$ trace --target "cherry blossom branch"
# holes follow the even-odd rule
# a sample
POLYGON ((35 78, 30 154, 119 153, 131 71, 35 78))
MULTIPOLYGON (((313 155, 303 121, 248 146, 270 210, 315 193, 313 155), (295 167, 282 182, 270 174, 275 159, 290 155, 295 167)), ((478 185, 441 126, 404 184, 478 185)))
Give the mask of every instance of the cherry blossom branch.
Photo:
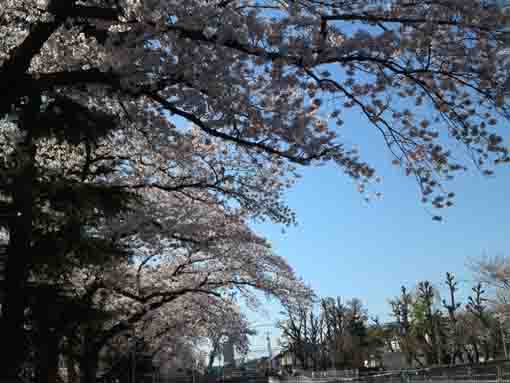
POLYGON ((16 47, 9 53, 9 57, 0 68, 0 112, 7 112, 15 98, 20 95, 19 82, 23 83, 25 73, 28 69, 32 60, 40 51, 42 47, 59 27, 63 24, 68 17, 74 17, 95 18, 112 20, 118 16, 118 11, 106 8, 79 6, 75 6, 75 0, 52 0, 48 6, 48 11, 54 16, 54 20, 48 21, 40 22, 31 27, 30 32, 20 45, 16 47))
POLYGON ((109 21, 115 21, 119 19, 117 18, 123 14, 120 9, 92 6, 76 5, 66 10, 65 14, 69 17, 78 18, 95 19, 109 21))
POLYGON ((259 149, 266 153, 275 155, 303 165, 307 165, 311 162, 330 154, 331 150, 325 150, 318 154, 305 157, 301 157, 293 156, 267 145, 257 142, 250 141, 224 133, 209 127, 206 122, 203 121, 193 114, 180 109, 173 105, 173 104, 156 93, 144 92, 146 96, 152 99, 161 105, 170 112, 184 118, 193 123, 207 134, 219 138, 238 144, 245 147, 259 149))
POLYGON ((73 71, 73 70, 49 73, 42 73, 35 76, 27 75, 25 78, 26 82, 30 82, 35 89, 46 90, 58 86, 75 86, 78 84, 119 84, 119 78, 115 73, 109 72, 103 72, 96 68, 91 69, 77 70, 73 71))
MULTIPOLYGON (((209 290, 203 289, 200 286, 196 288, 189 288, 177 290, 171 293, 162 296, 162 299, 145 306, 125 320, 118 322, 107 330, 105 330, 95 343, 95 344, 98 349, 104 345, 112 338, 122 332, 129 330, 133 325, 137 323, 150 312, 156 310, 173 301, 183 295, 190 293, 199 293, 213 295, 221 297, 221 294, 209 290)), ((136 300, 136 296, 127 292, 123 292, 122 294, 132 299, 136 300)), ((201 284, 207 283, 207 279, 201 282, 201 284)))

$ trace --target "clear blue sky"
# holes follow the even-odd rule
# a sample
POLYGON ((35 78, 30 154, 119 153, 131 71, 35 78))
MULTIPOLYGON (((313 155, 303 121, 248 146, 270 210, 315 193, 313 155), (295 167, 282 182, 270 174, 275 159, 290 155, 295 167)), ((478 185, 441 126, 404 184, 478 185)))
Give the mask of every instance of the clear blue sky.
MULTIPOLYGON (((299 223, 297 227, 286 228, 283 234, 281 226, 268 223, 255 225, 255 229, 271 241, 276 252, 286 258, 300 276, 311 285, 319 296, 340 296, 346 299, 357 297, 364 302, 371 316, 377 315, 383 320, 391 320, 388 300, 398 294, 401 286, 414 287, 418 281, 429 280, 442 290, 445 272, 454 272, 460 281, 461 293, 466 298, 473 283, 473 276, 467 265, 469 259, 484 255, 510 255, 510 192, 510 166, 497 167, 496 176, 488 178, 474 170, 461 174, 448 187, 456 193, 455 205, 443 211, 444 222, 438 223, 431 219, 431 210, 421 203, 416 183, 391 164, 391 159, 379 138, 360 116, 352 115, 346 121, 345 141, 358 145, 364 158, 374 164, 384 181, 376 189, 384 193, 381 199, 366 203, 356 189, 355 184, 333 165, 303 169, 303 177, 287 195, 288 204, 296 211, 299 223)), ((255 323, 267 323, 276 319, 279 310, 276 304, 266 306, 270 316, 250 314, 255 323)), ((265 333, 253 338, 253 347, 258 350, 251 355, 265 355, 265 333)), ((279 332, 273 329, 271 333, 274 346, 279 332)), ((504 132, 507 141, 509 133, 504 132)))
POLYGON ((445 271, 454 272, 461 279, 466 290, 470 288, 472 276, 466 264, 470 257, 478 257, 484 254, 510 254, 509 220, 510 208, 508 201, 510 181, 510 168, 499 167, 495 177, 487 178, 474 170, 462 175, 449 186, 456 194, 456 205, 443 211, 444 223, 433 222, 430 214, 419 200, 417 186, 412 179, 404 176, 399 169, 389 164, 390 159, 378 142, 367 137, 360 145, 362 153, 377 166, 383 182, 378 188, 384 196, 367 204, 356 190, 355 185, 333 165, 304 169, 303 178, 288 194, 288 203, 298 214, 299 226, 287 228, 283 234, 280 226, 269 224, 257 225, 256 229, 271 241, 277 253, 287 258, 297 272, 322 296, 358 297, 365 302, 371 314, 386 319, 389 313, 388 299, 397 294, 402 283, 411 287, 421 280, 427 279, 439 285, 443 283, 445 271))

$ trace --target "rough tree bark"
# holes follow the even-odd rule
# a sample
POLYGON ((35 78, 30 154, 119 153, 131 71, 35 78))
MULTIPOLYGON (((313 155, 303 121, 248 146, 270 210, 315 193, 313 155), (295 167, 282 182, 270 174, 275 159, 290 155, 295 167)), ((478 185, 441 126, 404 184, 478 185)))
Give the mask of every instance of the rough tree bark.
POLYGON ((90 337, 85 334, 83 342, 83 349, 81 358, 80 363, 80 383, 96 383, 98 369, 99 363, 99 358, 100 348, 94 342, 90 337))
POLYGON ((19 172, 12 185, 11 195, 13 200, 12 213, 9 224, 10 238, 6 266, 6 272, 2 310, 2 346, 0 346, 0 382, 17 381, 24 359, 26 350, 24 313, 27 301, 27 291, 28 263, 30 258, 32 234, 33 183, 35 176, 35 155, 36 147, 29 129, 36 124, 41 102, 39 92, 28 97, 20 115, 20 128, 27 133, 25 142, 21 144, 18 160, 19 172))
POLYGON ((37 383, 58 383, 58 369, 59 347, 59 337, 55 330, 49 327, 44 327, 38 338, 38 343, 37 347, 38 349, 37 372, 37 383))

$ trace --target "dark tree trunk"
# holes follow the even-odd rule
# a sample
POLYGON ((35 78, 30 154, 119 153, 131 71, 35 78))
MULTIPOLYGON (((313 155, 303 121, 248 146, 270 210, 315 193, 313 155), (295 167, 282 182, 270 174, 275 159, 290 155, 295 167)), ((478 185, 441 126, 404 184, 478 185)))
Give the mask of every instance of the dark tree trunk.
POLYGON ((475 362, 472 352, 469 350, 464 346, 463 347, 463 353, 468 359, 469 364, 474 364, 475 362))
POLYGON ((475 342, 473 345, 475 356, 475 363, 479 363, 480 361, 480 354, 478 346, 475 342))
POLYGON ((38 339, 37 378, 37 383, 57 383, 58 379, 58 369, 59 347, 59 339, 57 334, 49 328, 44 328, 38 339))
POLYGON ((213 346, 213 348, 209 354, 208 367, 208 373, 211 375, 214 362, 215 359, 218 352, 219 346, 220 345, 215 342, 213 346))
MULTIPOLYGON (((25 285, 27 276, 26 269, 26 260, 29 250, 29 235, 20 227, 16 227, 11 233, 11 240, 6 268, 5 292, 5 296, 2 307, 2 341, 0 345, 0 382, 15 380, 19 375, 23 361, 25 357, 25 351, 26 343, 24 329, 24 311, 26 302, 25 295, 25 285)), ((20 222, 18 226, 24 225, 20 222)))
POLYGON ((4 298, 2 304, 2 314, 0 352, 0 382, 16 381, 21 370, 26 354, 27 343, 25 339, 24 313, 27 302, 27 291, 26 286, 28 275, 28 267, 30 256, 32 235, 33 183, 35 176, 35 153, 36 149, 30 130, 37 123, 36 119, 40 108, 40 94, 33 94, 20 115, 20 127, 27 135, 25 142, 19 146, 18 168, 19 172, 12 185, 8 189, 13 199, 9 228, 10 235, 5 274, 4 298))
POLYGON ((491 356, 490 349, 490 345, 488 341, 484 341, 483 343, 484 355, 484 362, 485 362, 489 361, 491 356))
POLYGON ((65 357, 66 370, 68 379, 68 383, 77 383, 78 381, 78 377, 76 372, 74 360, 70 357, 65 357))
POLYGON ((93 332, 90 328, 84 328, 81 357, 80 364, 80 383, 96 383, 99 361, 99 355, 101 348, 99 344, 94 341, 93 332))
POLYGON ((98 369, 99 359, 99 351, 95 347, 91 347, 83 353, 80 365, 80 383, 96 383, 98 369))

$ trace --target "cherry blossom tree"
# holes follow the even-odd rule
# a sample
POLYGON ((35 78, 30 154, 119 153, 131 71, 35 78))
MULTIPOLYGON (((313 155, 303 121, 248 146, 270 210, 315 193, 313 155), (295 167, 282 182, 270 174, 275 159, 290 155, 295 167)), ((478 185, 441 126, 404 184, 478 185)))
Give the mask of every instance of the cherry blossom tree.
POLYGON ((487 256, 472 260, 470 267, 481 284, 474 290, 473 307, 478 306, 484 306, 487 299, 483 297, 486 289, 488 288, 491 295, 490 303, 502 316, 507 322, 510 318, 510 257, 501 255, 499 256, 487 256))
MULTIPOLYGON (((82 169, 75 146, 68 143, 59 144, 60 155, 50 152, 46 143, 40 145, 38 167, 46 172, 56 163, 58 167, 49 173, 71 183, 57 187, 50 195, 37 195, 47 203, 45 214, 34 221, 35 254, 46 253, 48 258, 39 256, 37 263, 31 264, 30 282, 43 292, 42 286, 50 283, 53 294, 36 307, 55 305, 62 294, 75 300, 58 308, 66 313, 50 325, 43 309, 39 311, 38 324, 41 334, 58 324, 59 331, 52 334, 53 349, 50 366, 44 366, 55 375, 59 338, 72 339, 68 334, 80 330, 83 341, 82 364, 83 381, 94 381, 99 355, 103 347, 117 335, 130 329, 148 314, 183 295, 191 293, 221 295, 221 290, 235 288, 251 302, 256 302, 252 289, 260 289, 283 300, 291 299, 296 294, 307 291, 295 277, 287 263, 272 253, 267 243, 248 229, 244 220, 257 213, 252 200, 257 193, 254 183, 267 172, 252 173, 243 189, 236 192, 238 204, 227 203, 230 184, 225 186, 225 191, 210 193, 200 184, 199 161, 194 161, 196 155, 208 169, 214 169, 206 160, 209 152, 223 148, 210 143, 200 144, 192 134, 188 138, 192 145, 190 156, 183 150, 178 154, 189 158, 175 160, 179 177, 168 176, 168 172, 158 169, 152 173, 157 181, 144 184, 144 168, 167 162, 155 160, 151 153, 137 156, 133 145, 138 142, 144 144, 149 140, 135 135, 127 145, 126 154, 113 159, 110 155, 112 146, 123 144, 122 131, 116 131, 88 153, 89 163, 82 169), (108 174, 112 194, 103 195, 106 189, 103 173, 108 174), (111 299, 110 306, 99 304, 109 290, 111 299), (131 157, 129 165, 117 162, 129 153, 131 157), (102 310, 106 313, 96 318, 91 315, 102 310), (195 162, 194 175, 186 173, 195 162), (77 203, 82 188, 84 200, 77 203), (88 309, 87 315, 76 315, 88 309), (187 186, 193 179, 197 183, 187 186), (129 198, 124 204, 126 193, 129 198), (96 169, 93 163, 100 163, 96 169), (61 197, 70 198, 64 202, 61 197)), ((238 159, 225 159, 216 166, 243 168, 243 162, 238 159)), ((269 199, 267 205, 268 213, 281 211, 269 199)), ((33 300, 38 301, 42 295, 34 295, 33 300)), ((260 197, 261 209, 265 203, 260 197)))
POLYGON ((207 328, 206 335, 210 349, 207 367, 209 374, 216 359, 224 349, 224 344, 229 343, 239 355, 246 356, 249 346, 249 336, 256 335, 255 331, 249 328, 249 324, 245 316, 239 310, 220 310, 212 315, 207 328))
MULTIPOLYGON (((159 333, 145 339, 151 347, 158 349, 158 343, 164 339, 161 327, 154 324, 175 321, 172 316, 190 318, 190 324, 200 319, 203 338, 211 339, 217 333, 235 338, 236 347, 241 351, 246 349, 249 332, 246 321, 241 313, 230 308, 236 301, 243 300, 253 308, 257 308, 261 301, 255 292, 260 291, 285 303, 309 297, 312 293, 295 274, 286 261, 275 255, 265 240, 257 236, 236 216, 230 216, 216 204, 207 204, 187 197, 188 207, 184 198, 166 199, 166 206, 162 195, 148 202, 145 210, 133 211, 115 218, 117 225, 110 223, 106 227, 118 228, 109 235, 119 238, 131 252, 132 256, 128 261, 105 264, 87 268, 81 267, 68 274, 66 291, 74 291, 78 301, 87 303, 88 307, 104 314, 97 318, 75 323, 79 327, 81 348, 80 368, 82 382, 92 382, 96 380, 101 353, 119 338, 134 331, 141 334, 159 333), (155 201, 159 201, 158 209, 153 210, 155 201)), ((68 327, 75 332, 77 327, 68 327)))
MULTIPOLYGON (((129 371, 128 364, 135 342, 138 346, 136 352, 152 357, 155 364, 161 367, 163 373, 170 368, 184 368, 195 369, 200 361, 201 355, 209 346, 211 333, 222 327, 231 329, 230 334, 249 334, 248 323, 234 301, 227 299, 223 299, 210 295, 193 295, 177 299, 158 310, 153 311, 135 326, 130 333, 123 335, 132 335, 129 339, 125 336, 118 336, 108 343, 102 351, 100 357, 100 365, 104 371, 101 377, 114 381, 116 377, 121 380, 130 378, 125 374, 129 371), (172 363, 180 363, 173 367, 172 363)), ((248 345, 248 338, 241 335, 235 342, 239 350, 245 350, 248 345)))
MULTIPOLYGON (((475 0, 391 1, 380 6, 365 0, 306 0, 282 1, 235 0, 145 1, 123 0, 5 0, 0 15, 0 99, 2 145, 6 147, 1 159, 3 225, 8 233, 5 296, 2 303, 2 329, 10 349, 2 348, 0 374, 11 380, 18 374, 24 351, 23 328, 26 301, 30 296, 27 285, 36 253, 59 254, 55 259, 72 260, 70 248, 55 250, 55 243, 70 237, 57 217, 78 218, 79 224, 65 226, 93 238, 97 221, 106 221, 126 207, 132 193, 150 194, 159 192, 216 204, 240 220, 256 218, 291 224, 295 218, 283 201, 283 191, 294 181, 296 166, 334 162, 367 194, 369 181, 377 179, 374 167, 363 160, 358 149, 349 147, 341 127, 351 108, 363 117, 367 129, 380 135, 381 147, 388 150, 395 165, 417 180, 423 201, 439 209, 452 205, 454 195, 447 190, 445 183, 471 163, 490 175, 494 164, 508 162, 509 156, 498 121, 507 122, 508 71, 501 28, 508 24, 508 16, 475 0), (83 205, 75 215, 69 204, 59 209, 56 203, 62 195, 83 205), (116 201, 114 211, 107 212, 108 202, 116 201), (53 241, 41 241, 40 228, 46 239, 53 233, 53 241), (34 242, 52 244, 38 249, 34 242)), ((51 270, 46 259, 40 268, 51 270)))

